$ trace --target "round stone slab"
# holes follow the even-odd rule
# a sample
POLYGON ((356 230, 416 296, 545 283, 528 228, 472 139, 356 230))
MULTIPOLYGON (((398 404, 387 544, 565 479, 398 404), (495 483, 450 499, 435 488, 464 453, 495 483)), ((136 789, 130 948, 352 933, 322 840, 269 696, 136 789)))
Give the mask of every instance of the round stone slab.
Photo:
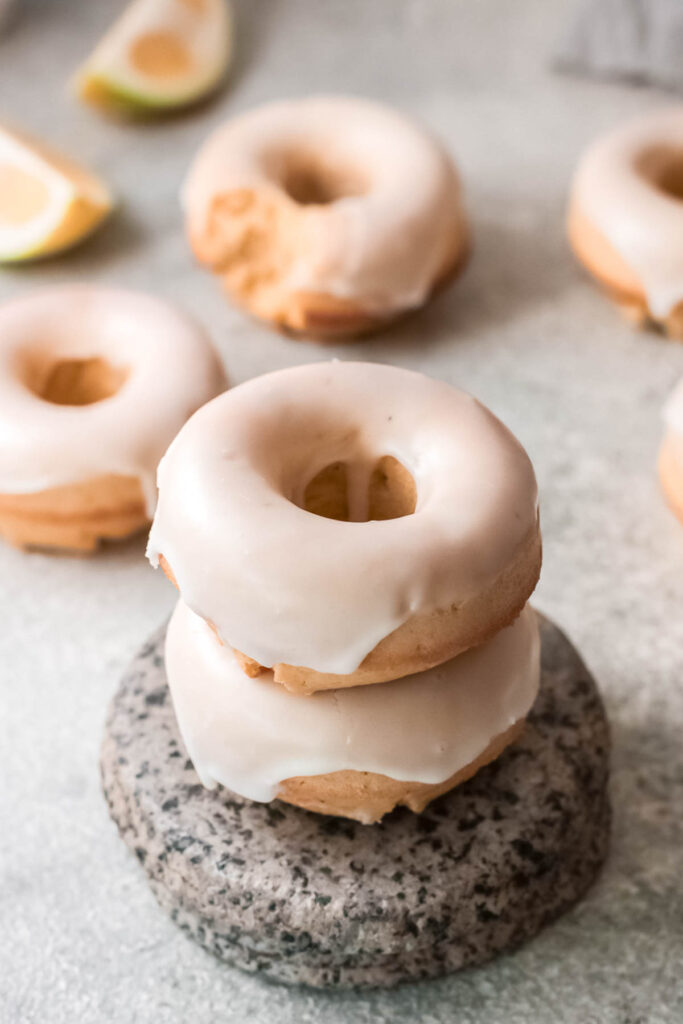
POLYGON ((571 643, 552 623, 542 621, 542 686, 521 738, 498 759, 460 787, 429 805, 420 816, 401 808, 373 826, 307 812, 280 802, 260 805, 223 790, 203 789, 180 740, 164 672, 162 628, 141 650, 124 677, 110 709, 101 755, 102 784, 113 820, 142 865, 158 901, 185 932, 222 960, 277 981, 322 987, 389 986, 406 980, 433 977, 484 961, 525 941, 578 900, 594 879, 606 855, 610 817, 607 790, 609 740, 605 712, 594 682, 571 643))

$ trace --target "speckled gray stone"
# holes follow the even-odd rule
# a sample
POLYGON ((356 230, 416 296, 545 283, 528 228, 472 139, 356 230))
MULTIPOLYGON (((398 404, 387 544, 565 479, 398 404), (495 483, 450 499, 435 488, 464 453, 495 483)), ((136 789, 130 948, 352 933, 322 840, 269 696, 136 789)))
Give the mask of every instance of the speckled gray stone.
POLYGON ((275 980, 321 987, 382 986, 439 975, 485 961, 533 936, 542 926, 572 905, 593 881, 606 855, 610 817, 607 793, 609 739, 604 710, 594 682, 569 640, 553 625, 544 620, 542 687, 521 739, 469 782, 433 803, 419 816, 400 808, 375 827, 309 813, 282 803, 256 804, 224 790, 203 789, 180 740, 163 666, 163 628, 144 646, 122 679, 107 721, 101 764, 104 790, 113 820, 144 868, 157 899, 181 928, 219 958, 275 980))

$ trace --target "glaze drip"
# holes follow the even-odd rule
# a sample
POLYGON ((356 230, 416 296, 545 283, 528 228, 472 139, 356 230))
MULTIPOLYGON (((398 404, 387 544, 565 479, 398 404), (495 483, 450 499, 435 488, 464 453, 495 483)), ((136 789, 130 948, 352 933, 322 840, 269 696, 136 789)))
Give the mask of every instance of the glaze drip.
POLYGON ((572 187, 573 207, 589 219, 639 278, 651 311, 658 318, 665 319, 683 299, 683 202, 681 196, 683 185, 683 107, 679 106, 642 116, 593 144, 584 155, 577 170, 572 187))
POLYGON ((170 623, 166 643, 166 670, 182 739, 204 786, 220 784, 250 800, 267 801, 276 797, 279 783, 290 777, 315 775, 347 769, 380 773, 401 781, 440 783, 476 759, 493 739, 527 714, 537 695, 540 678, 540 642, 536 615, 528 606, 516 622, 483 645, 429 671, 382 684, 318 693, 308 697, 291 695, 266 673, 254 680, 244 675, 231 650, 218 644, 209 626, 179 601, 170 623))

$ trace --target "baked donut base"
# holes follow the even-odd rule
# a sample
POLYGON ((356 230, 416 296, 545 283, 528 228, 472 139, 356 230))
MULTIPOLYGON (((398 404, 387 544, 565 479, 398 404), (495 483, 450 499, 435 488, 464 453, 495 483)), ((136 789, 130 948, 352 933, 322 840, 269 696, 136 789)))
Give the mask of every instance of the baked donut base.
POLYGON ((471 254, 471 243, 468 235, 464 233, 454 241, 454 248, 425 300, 416 308, 386 315, 372 314, 354 302, 322 293, 299 292, 293 298, 282 321, 274 324, 282 333, 294 338, 306 338, 323 342, 333 342, 340 339, 359 340, 380 332, 389 326, 417 312, 449 287, 465 269, 471 254))
MULTIPOLYGON (((469 649, 485 642, 501 629, 515 621, 530 597, 539 578, 542 556, 542 543, 538 523, 520 546, 516 557, 489 586, 464 603, 449 609, 414 616, 382 640, 366 657, 356 671, 347 675, 317 672, 309 668, 279 663, 273 666, 274 679, 293 693, 311 694, 317 691, 383 682, 424 671, 449 660, 469 649)), ((263 667, 248 655, 235 649, 235 654, 245 674, 256 678, 263 667)), ((179 589, 173 569, 161 554, 159 564, 171 582, 179 589)))
POLYGON ((137 532, 150 524, 139 482, 136 478, 109 474, 85 482, 57 487, 34 493, 14 494, 0 494, 0 536, 15 546, 22 548, 37 548, 84 554, 94 552, 100 541, 121 539, 137 532))
POLYGON ((229 283, 233 274, 221 272, 221 265, 213 265, 215 260, 213 253, 216 242, 211 231, 211 240, 207 245, 202 239, 190 236, 190 243, 196 259, 224 281, 225 290, 231 300, 245 312, 280 331, 290 337, 332 342, 342 339, 359 340, 377 332, 417 311, 443 291, 463 272, 471 253, 471 240, 464 214, 453 233, 452 246, 426 299, 417 308, 384 314, 370 312, 356 301, 319 292, 301 291, 295 293, 279 305, 276 313, 263 313, 245 296, 241 297, 229 283))
POLYGON ((384 986, 445 974, 486 960, 527 940, 579 899, 596 877, 607 853, 610 822, 608 782, 609 736, 604 710, 594 681, 570 642, 554 625, 542 619, 542 676, 539 694, 520 736, 492 763, 433 803, 420 815, 400 808, 373 827, 306 811, 277 800, 269 804, 254 803, 220 788, 208 791, 200 783, 180 739, 163 666, 163 628, 145 644, 123 678, 109 710, 101 756, 103 788, 113 818, 124 841, 136 855, 160 904, 189 936, 222 960, 276 981, 324 987, 384 986))
POLYGON ((658 318, 650 310, 646 295, 638 278, 595 225, 580 211, 574 208, 569 213, 567 228, 570 243, 577 258, 602 287, 626 319, 637 328, 656 328, 673 340, 683 341, 683 302, 674 308, 666 318, 658 318))
POLYGON ((281 783, 277 795, 280 800, 313 812, 349 818, 368 825, 378 822, 397 807, 404 806, 417 813, 422 812, 430 801, 444 794, 473 776, 478 770, 497 758, 509 744, 513 743, 522 733, 525 720, 519 720, 503 733, 495 737, 479 757, 441 783, 430 784, 413 782, 401 782, 380 774, 347 770, 316 776, 300 776, 287 779, 281 783))

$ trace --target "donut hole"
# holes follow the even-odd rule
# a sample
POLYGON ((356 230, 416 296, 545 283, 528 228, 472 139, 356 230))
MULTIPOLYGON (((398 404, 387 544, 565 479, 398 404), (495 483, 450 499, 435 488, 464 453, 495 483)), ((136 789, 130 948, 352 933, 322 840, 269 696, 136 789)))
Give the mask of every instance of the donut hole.
POLYGON ((365 522, 400 518, 414 513, 417 500, 417 489, 411 473, 393 456, 383 456, 372 466, 354 466, 344 462, 331 463, 315 475, 307 485, 304 491, 302 507, 307 511, 320 516, 345 521, 365 522))
POLYGON ((117 367, 100 357, 93 357, 84 359, 64 359, 48 364, 35 363, 30 367, 26 380, 28 387, 42 400, 58 405, 75 406, 83 406, 97 403, 111 397, 120 390, 128 376, 129 370, 125 367, 117 367))
POLYGON ((677 149, 663 146, 651 149, 642 154, 638 163, 640 172, 651 184, 671 198, 678 201, 683 201, 683 148, 677 149))
POLYGON ((367 192, 368 184, 364 175, 356 168, 339 164, 328 164, 317 155, 303 152, 290 153, 281 156, 281 165, 278 176, 280 185, 289 197, 298 205, 328 205, 345 198, 363 195, 367 192))

